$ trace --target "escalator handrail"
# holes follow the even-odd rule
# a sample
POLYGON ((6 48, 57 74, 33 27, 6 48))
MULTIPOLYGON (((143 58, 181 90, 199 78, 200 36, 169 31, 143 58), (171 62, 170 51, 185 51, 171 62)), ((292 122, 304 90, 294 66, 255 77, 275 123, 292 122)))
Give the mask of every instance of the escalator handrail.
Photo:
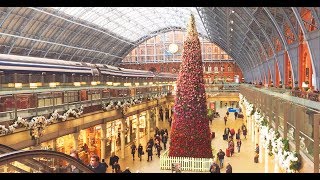
POLYGON ((30 151, 18 150, 20 151, 16 151, 7 153, 0 155, 0 166, 3 165, 4 165, 13 161, 18 161, 22 159, 23 158, 37 158, 41 157, 50 158, 61 158, 65 160, 72 165, 76 166, 78 169, 84 173, 94 173, 94 171, 88 167, 88 166, 76 159, 75 158, 63 153, 54 151, 44 150, 28 150, 30 151))
MULTIPOLYGON (((53 171, 51 170, 50 169, 46 164, 45 166, 45 164, 33 159, 31 159, 24 161, 19 161, 22 163, 28 166, 31 166, 33 168, 37 167, 41 167, 44 168, 44 172, 45 172, 49 173, 53 171)), ((6 145, 0 144, 0 153, 7 153, 17 151, 17 150, 11 147, 6 145)))

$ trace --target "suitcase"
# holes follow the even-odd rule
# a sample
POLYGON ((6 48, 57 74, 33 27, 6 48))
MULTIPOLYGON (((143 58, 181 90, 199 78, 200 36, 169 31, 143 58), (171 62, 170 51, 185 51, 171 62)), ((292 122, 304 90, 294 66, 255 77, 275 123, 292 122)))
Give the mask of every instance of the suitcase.
POLYGON ((230 157, 231 153, 230 155, 230 151, 228 147, 226 150, 226 156, 229 157, 230 157))
POLYGON ((235 134, 235 130, 233 129, 232 130, 231 128, 230 133, 232 136, 235 134))
POLYGON ((211 135, 211 139, 214 139, 215 137, 215 132, 212 132, 211 135))
POLYGON ((254 163, 258 163, 259 156, 255 156, 254 159, 254 163))
POLYGON ((225 134, 223 136, 223 140, 227 140, 228 136, 229 135, 225 134))

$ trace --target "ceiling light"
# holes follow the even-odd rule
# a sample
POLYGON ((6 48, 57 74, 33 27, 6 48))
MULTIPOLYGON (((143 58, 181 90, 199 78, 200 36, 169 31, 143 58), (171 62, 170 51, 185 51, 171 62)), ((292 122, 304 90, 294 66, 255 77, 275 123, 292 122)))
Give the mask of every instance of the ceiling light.
POLYGON ((230 23, 233 24, 233 20, 231 20, 230 23))
POLYGON ((231 13, 234 13, 234 10, 232 10, 231 13))
POLYGON ((229 29, 232 31, 233 31, 233 28, 229 29))

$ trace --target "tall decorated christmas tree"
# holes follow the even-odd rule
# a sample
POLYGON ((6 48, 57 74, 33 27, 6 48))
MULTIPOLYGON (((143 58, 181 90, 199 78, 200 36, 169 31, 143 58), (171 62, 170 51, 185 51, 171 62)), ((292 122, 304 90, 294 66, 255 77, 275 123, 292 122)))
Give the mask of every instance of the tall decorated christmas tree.
POLYGON ((187 29, 187 36, 184 42, 182 56, 182 61, 177 82, 177 86, 174 109, 174 119, 171 131, 171 141, 169 153, 169 156, 180 157, 209 158, 212 158, 211 142, 210 135, 209 121, 207 117, 207 111, 205 91, 203 76, 202 60, 200 43, 195 25, 195 20, 192 14, 187 29))

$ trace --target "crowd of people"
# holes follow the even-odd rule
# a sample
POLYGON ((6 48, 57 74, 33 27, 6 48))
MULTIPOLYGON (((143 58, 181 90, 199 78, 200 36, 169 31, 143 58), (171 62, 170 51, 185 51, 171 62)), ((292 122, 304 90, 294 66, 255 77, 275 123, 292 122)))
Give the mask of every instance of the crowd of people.
MULTIPOLYGON (((242 144, 241 135, 245 140, 247 137, 247 128, 244 123, 236 132, 234 128, 225 127, 223 136, 223 140, 227 141, 227 148, 225 152, 220 148, 214 161, 210 166, 209 173, 220 173, 220 170, 224 168, 224 162, 225 156, 232 157, 235 152, 235 146, 237 147, 236 152, 240 154, 242 144)), ((167 149, 167 145, 169 138, 169 134, 167 129, 160 129, 156 126, 154 136, 148 140, 144 147, 141 143, 137 144, 133 143, 130 147, 131 151, 132 159, 134 162, 136 159, 136 153, 139 160, 142 161, 144 156, 142 155, 146 154, 146 158, 147 162, 152 161, 154 153, 160 158, 161 151, 167 149)), ((103 173, 107 172, 107 169, 110 165, 113 173, 131 173, 131 172, 128 166, 122 172, 119 162, 119 157, 114 154, 110 157, 109 166, 103 158, 100 163, 99 159, 101 159, 96 155, 92 155, 88 167, 92 169, 95 173, 103 173)), ((225 167, 225 173, 232 173, 232 165, 228 162, 225 167)), ((72 173, 78 173, 81 171, 71 164, 70 168, 72 173)), ((258 144, 254 152, 256 153, 255 160, 258 159, 259 153, 259 147, 258 144)), ((81 161, 78 156, 76 152, 71 152, 70 156, 74 157, 80 161, 81 161)), ((228 111, 224 117, 225 125, 226 125, 230 113, 228 111)), ((169 123, 173 120, 169 117, 165 119, 167 119, 169 123)), ((162 119, 161 115, 164 113, 160 111, 160 119, 162 119)), ((237 115, 235 112, 235 118, 237 115)))

